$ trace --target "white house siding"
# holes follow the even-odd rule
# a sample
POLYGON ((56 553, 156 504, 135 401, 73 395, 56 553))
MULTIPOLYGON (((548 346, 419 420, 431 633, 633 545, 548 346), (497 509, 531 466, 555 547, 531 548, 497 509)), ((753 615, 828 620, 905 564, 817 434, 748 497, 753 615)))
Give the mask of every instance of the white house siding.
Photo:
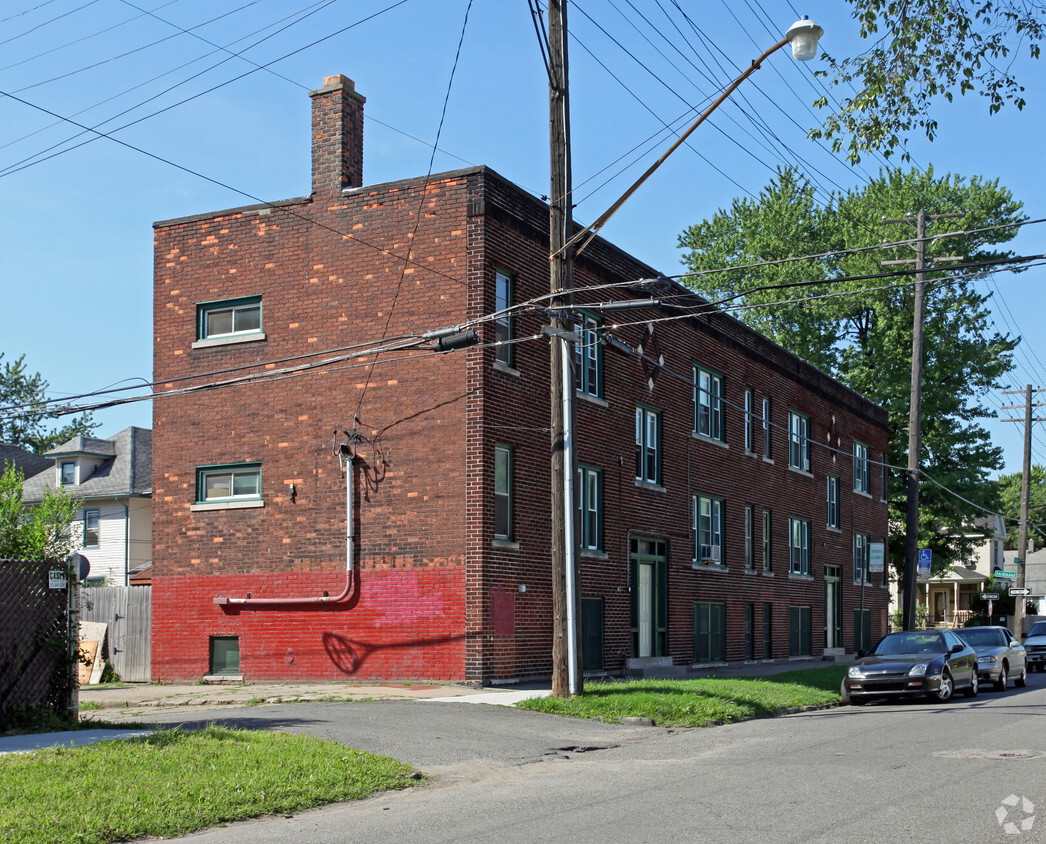
POLYGON ((130 569, 133 570, 152 560, 152 508, 151 499, 130 499, 128 503, 130 514, 131 541, 130 546, 130 569))
POLYGON ((111 501, 86 502, 77 513, 77 529, 82 532, 83 528, 84 511, 93 509, 99 511, 99 541, 97 547, 86 547, 81 549, 81 553, 88 558, 90 565, 89 577, 93 580, 105 576, 107 585, 124 585, 126 581, 127 539, 127 515, 123 503, 111 501))

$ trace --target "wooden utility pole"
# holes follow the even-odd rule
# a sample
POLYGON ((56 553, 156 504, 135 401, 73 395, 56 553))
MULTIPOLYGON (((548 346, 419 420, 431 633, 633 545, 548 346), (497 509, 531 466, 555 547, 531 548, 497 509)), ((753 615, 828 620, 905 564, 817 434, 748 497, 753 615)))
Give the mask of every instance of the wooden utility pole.
POLYGON ((570 151, 566 0, 548 0, 550 143, 550 288, 554 316, 550 341, 551 445, 551 562, 553 581, 553 658, 552 692, 556 697, 566 697, 581 691, 581 672, 576 632, 578 600, 574 565, 576 540, 573 528, 573 496, 572 397, 572 346, 564 336, 570 327, 564 323, 555 308, 570 304, 573 272, 573 248, 565 248, 573 227, 570 151))
MULTIPOLYGON (((903 630, 911 630, 915 628, 917 597, 917 573, 919 534, 919 462, 921 443, 921 394, 923 351, 923 330, 925 306, 926 221, 962 217, 963 213, 927 215, 925 209, 921 209, 916 216, 897 219, 883 219, 883 224, 904 223, 916 226, 917 235, 915 264, 916 274, 914 301, 908 453, 906 476, 906 530, 905 563, 902 600, 903 630)), ((909 262, 909 260, 884 262, 884 265, 909 262)), ((950 257, 942 260, 956 260, 950 257)))
MULTIPOLYGON (((1017 558, 1019 562, 1016 568, 1017 578, 1014 585, 1022 590, 1025 585, 1025 577, 1027 557, 1030 498, 1031 456, 1031 433, 1033 421, 1044 421, 1040 418, 1033 419, 1033 407, 1042 407, 1042 403, 1033 405, 1032 400, 1033 388, 1028 384, 1025 391, 1004 391, 1002 395, 1014 395, 1024 393, 1025 398, 1023 422, 1025 426, 1020 509, 1019 534, 1017 558)), ((1019 638, 1022 634, 1022 630, 1026 599, 1022 594, 1015 601, 1015 610, 1011 631, 1019 638)), ((1019 409, 1021 406, 1004 406, 1003 409, 1019 409)), ((1001 421, 1023 421, 1016 419, 1009 419, 1001 421)))

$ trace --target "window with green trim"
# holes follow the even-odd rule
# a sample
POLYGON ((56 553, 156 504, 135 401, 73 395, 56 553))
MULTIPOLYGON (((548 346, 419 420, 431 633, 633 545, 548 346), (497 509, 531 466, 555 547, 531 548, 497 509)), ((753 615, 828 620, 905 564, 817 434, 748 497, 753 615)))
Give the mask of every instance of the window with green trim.
POLYGON ((696 365, 693 369, 694 384, 693 389, 694 417, 694 430, 696 434, 720 441, 724 440, 723 423, 723 377, 718 374, 696 365))
POLYGON ((261 463, 256 463, 203 467, 197 469, 197 504, 257 500, 261 499, 261 463))
POLYGON ((512 514, 513 508, 513 450, 511 446, 503 445, 495 445, 494 523, 494 537, 501 539, 511 539, 513 530, 512 514))
POLYGON ((661 483, 661 413, 648 407, 637 406, 635 413, 636 461, 636 480, 653 484, 661 483))
POLYGON ((789 418, 789 466, 804 472, 809 472, 811 468, 810 459, 810 422, 809 417, 795 411, 790 411, 789 418))
POLYGON ((838 476, 832 475, 827 475, 827 527, 837 529, 840 527, 840 503, 839 480, 838 476))
POLYGON ((853 538, 854 579, 854 583, 871 583, 870 564, 870 549, 871 543, 869 534, 855 532, 853 538))
POLYGON ((602 471, 582 464, 578 469, 578 484, 577 497, 579 509, 580 543, 581 550, 598 551, 602 550, 602 526, 603 518, 602 495, 602 471))
POLYGON ((580 316, 581 322, 575 325, 575 331, 581 338, 581 343, 575 343, 576 388, 579 392, 598 398, 602 397, 603 363, 602 351, 603 347, 599 333, 601 322, 597 317, 583 313, 580 316))
POLYGON ((260 296, 255 296, 221 301, 197 304, 197 339, 202 340, 232 339, 262 334, 262 300, 260 296))
POLYGON ((695 494, 692 498, 693 518, 692 524, 696 543, 694 563, 709 565, 725 565, 724 542, 724 531, 725 521, 723 500, 695 494))
POLYGON ((790 573, 807 576, 811 575, 810 538, 810 524, 809 520, 791 517, 789 527, 790 573))
POLYGON ((503 312, 512 306, 513 290, 514 285, 512 276, 505 272, 498 270, 495 274, 495 311, 497 315, 494 320, 495 332, 495 360, 509 366, 514 364, 513 321, 511 314, 503 312))
POLYGON ((870 454, 868 446, 860 442, 855 440, 853 453, 854 475, 854 490, 866 494, 870 493, 870 454))

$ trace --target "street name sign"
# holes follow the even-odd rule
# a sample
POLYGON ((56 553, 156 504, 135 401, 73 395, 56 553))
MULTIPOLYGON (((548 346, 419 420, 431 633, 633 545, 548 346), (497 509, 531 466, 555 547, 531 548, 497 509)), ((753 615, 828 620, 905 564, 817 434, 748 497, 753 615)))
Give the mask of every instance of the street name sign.
POLYGON ((993 575, 997 578, 1008 579, 1017 579, 1017 572, 1012 572, 1000 570, 995 570, 993 575))

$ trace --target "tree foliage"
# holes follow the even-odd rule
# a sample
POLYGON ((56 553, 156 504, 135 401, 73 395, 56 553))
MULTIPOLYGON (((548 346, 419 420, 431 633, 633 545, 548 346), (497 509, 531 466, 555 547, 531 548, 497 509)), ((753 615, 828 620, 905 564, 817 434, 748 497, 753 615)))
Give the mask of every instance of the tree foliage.
POLYGON ((66 490, 48 488, 41 503, 30 508, 25 505, 22 497, 24 477, 20 469, 7 463, 0 478, 0 558, 63 562, 77 546, 79 538, 71 529, 79 505, 66 490))
POLYGON ((59 428, 50 427, 48 423, 52 416, 46 405, 46 392, 49 385, 40 373, 32 373, 26 368, 24 355, 12 362, 3 362, 4 354, 0 353, 0 436, 0 442, 36 452, 42 453, 78 435, 89 435, 98 427, 90 413, 79 414, 68 424, 59 428))
MULTIPOLYGON (((914 301, 912 274, 902 267, 881 267, 880 261, 914 257, 911 243, 883 250, 882 241, 907 241, 915 232, 905 225, 884 225, 883 219, 903 218, 921 207, 933 214, 962 211, 963 219, 941 221, 936 232, 967 231, 930 242, 926 261, 936 256, 960 256, 968 263, 1008 258, 1012 254, 995 248, 1014 236, 1016 228, 983 230, 1021 220, 1021 204, 997 183, 951 176, 938 178, 931 171, 882 174, 867 186, 832 198, 823 208, 815 200, 813 186, 791 170, 782 170, 755 200, 742 199, 680 235, 688 285, 712 301, 727 303, 738 318, 887 409, 889 420, 889 465, 904 468, 907 464, 914 301)), ((928 482, 921 485, 920 546, 933 548, 935 570, 959 561, 963 552, 963 524, 980 512, 941 488, 946 487, 978 505, 992 506, 995 495, 987 476, 1002 465, 1002 455, 979 420, 996 415, 982 401, 1010 370, 1017 340, 998 333, 991 324, 987 296, 979 291, 972 277, 957 270, 937 270, 926 274, 921 467, 941 486, 928 482)), ((896 565, 904 548, 905 481, 903 470, 890 474, 891 552, 896 565)))
MULTIPOLYGON (((859 161, 863 151, 878 149, 888 156, 900 148, 903 160, 909 160, 903 144, 912 130, 922 130, 932 141, 938 124, 929 114, 930 106, 937 100, 951 101, 956 94, 978 93, 987 99, 990 114, 1008 105, 1024 108, 1023 88, 1013 71, 1013 54, 1024 52, 1037 60, 1046 30, 1046 6, 1038 0, 849 0, 862 39, 871 42, 868 48, 855 57, 837 59, 826 54, 829 70, 818 72, 841 90, 856 92, 843 98, 812 137, 830 139, 836 152, 846 147, 850 161, 859 161)), ((830 107, 827 95, 815 103, 822 108, 830 107)))
MULTIPOLYGON (((1019 545, 1019 523, 1021 512, 1022 473, 1019 472, 1000 476, 996 482, 1001 514, 1006 518, 1007 533, 1006 548, 1017 549, 1019 545)), ((1037 548, 1046 544, 1046 467, 1035 464, 1031 466, 1029 480, 1029 541, 1034 541, 1037 548)))

